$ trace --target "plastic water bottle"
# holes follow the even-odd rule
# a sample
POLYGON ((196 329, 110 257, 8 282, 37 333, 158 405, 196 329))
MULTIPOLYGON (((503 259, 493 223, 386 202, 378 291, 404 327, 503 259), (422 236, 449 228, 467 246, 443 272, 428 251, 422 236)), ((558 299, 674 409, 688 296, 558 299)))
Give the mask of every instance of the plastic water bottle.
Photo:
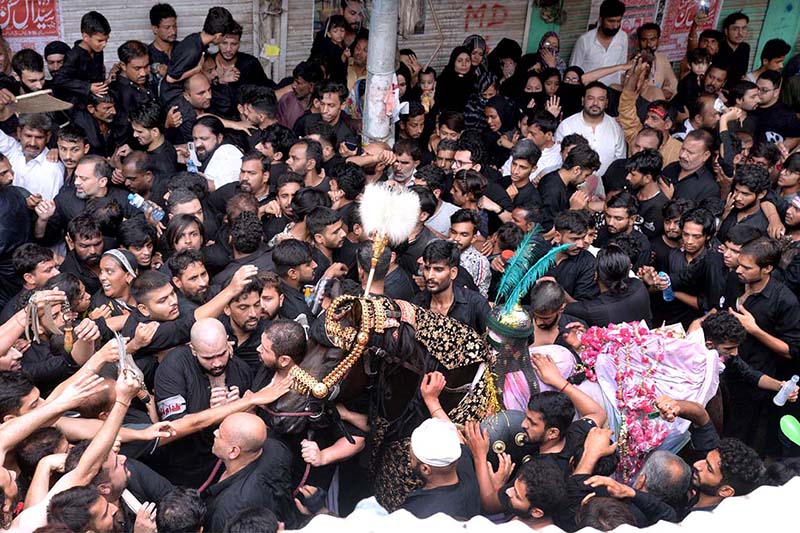
POLYGON ((675 299, 673 291, 671 287, 671 281, 668 274, 662 271, 658 273, 659 277, 669 283, 668 287, 662 291, 663 300, 669 302, 675 299))
POLYGON ((793 375, 791 379, 785 383, 774 397, 773 402, 776 406, 784 406, 788 398, 798 387, 798 381, 800 381, 800 377, 797 375, 793 375))
POLYGON ((128 196, 128 202, 133 206, 145 213, 150 209, 150 215, 156 222, 160 222, 164 218, 165 214, 163 210, 159 206, 152 202, 144 199, 142 196, 136 193, 130 193, 128 196))
POLYGON ((188 172, 196 174, 200 171, 194 161, 190 158, 186 161, 187 170, 188 172))

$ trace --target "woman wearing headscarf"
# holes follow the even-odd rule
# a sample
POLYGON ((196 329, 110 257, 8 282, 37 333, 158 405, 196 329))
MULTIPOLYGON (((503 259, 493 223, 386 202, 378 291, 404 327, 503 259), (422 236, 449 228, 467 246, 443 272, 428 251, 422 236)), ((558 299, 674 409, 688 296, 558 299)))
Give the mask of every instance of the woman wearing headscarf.
POLYGON ((488 57, 488 49, 487 44, 484 38, 476 34, 472 34, 465 39, 462 46, 466 47, 470 56, 473 72, 477 75, 489 70, 488 57))
POLYGON ((563 117, 568 117, 582 110, 582 99, 585 91, 582 79, 584 72, 580 67, 574 66, 570 66, 565 70, 563 78, 558 90, 558 94, 562 111, 563 117))
POLYGON ((514 137, 516 137, 519 112, 513 101, 502 95, 497 95, 488 100, 484 109, 486 123, 488 128, 483 137, 488 157, 488 163, 496 168, 501 168, 503 164, 508 158, 510 151, 514 144, 514 137))
POLYGON ((522 50, 520 46, 516 41, 504 37, 491 52, 488 59, 490 68, 498 78, 500 86, 511 80, 512 80, 522 56, 522 50))
POLYGON ((464 108, 464 121, 467 128, 483 131, 487 129, 485 114, 485 107, 490 98, 494 97, 497 93, 497 80, 494 74, 489 71, 484 71, 478 78, 464 108))
POLYGON ((559 53, 560 49, 560 38, 557 33, 553 31, 549 31, 542 36, 538 47, 537 54, 543 63, 548 67, 558 69, 563 76, 567 67, 565 61, 561 58, 559 53))
POLYGON ((468 98, 472 92, 475 84, 475 77, 469 51, 466 47, 462 46, 453 49, 448 63, 437 81, 437 91, 436 106, 439 112, 449 110, 463 112, 468 98))

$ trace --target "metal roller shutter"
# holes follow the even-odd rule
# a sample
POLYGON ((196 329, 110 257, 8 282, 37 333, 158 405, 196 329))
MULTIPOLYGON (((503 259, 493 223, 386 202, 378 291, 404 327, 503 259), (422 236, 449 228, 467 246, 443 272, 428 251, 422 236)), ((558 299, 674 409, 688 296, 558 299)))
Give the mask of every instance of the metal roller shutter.
MULTIPOLYGON (((108 0, 101 2, 94 0, 61 0, 63 40, 71 45, 80 38, 80 20, 83 14, 91 10, 98 10, 108 19, 112 29, 110 41, 104 53, 107 68, 118 60, 116 50, 123 42, 133 39, 148 43, 152 41, 152 34, 148 14, 152 5, 159 2, 151 1, 130 1, 108 0)), ((201 0, 165 0, 173 6, 178 14, 179 39, 194 32, 200 31, 208 9, 216 5, 221 5, 228 9, 244 29, 241 50, 253 54, 253 0, 228 0, 224 2, 201 0)))
MULTIPOLYGON (((491 47, 504 37, 516 40, 521 46, 523 45, 528 3, 526 0, 496 0, 492 2, 459 0, 433 0, 433 5, 440 23, 444 40, 438 53, 430 64, 439 71, 446 65, 451 49, 461 44, 466 36, 474 33, 483 36, 491 47)), ((286 74, 290 74, 293 67, 299 62, 307 59, 313 39, 312 26, 313 0, 290 0, 288 4, 287 19, 288 30, 285 42, 286 74)), ((399 48, 410 48, 415 51, 421 64, 426 64, 430 60, 439 44, 440 38, 427 0, 423 0, 425 4, 425 18, 424 33, 417 35, 410 35, 406 38, 399 38, 398 43, 399 48)))

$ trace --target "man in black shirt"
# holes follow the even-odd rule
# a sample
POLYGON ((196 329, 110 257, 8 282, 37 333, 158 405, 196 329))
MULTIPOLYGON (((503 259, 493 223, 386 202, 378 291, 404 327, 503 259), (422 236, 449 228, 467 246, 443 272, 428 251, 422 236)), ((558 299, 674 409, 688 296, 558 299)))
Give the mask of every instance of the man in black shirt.
POLYGON ((768 171, 760 165, 748 164, 737 167, 734 176, 732 196, 733 200, 733 208, 723 220, 718 233, 718 237, 721 242, 725 241, 728 232, 734 227, 742 225, 751 226, 765 233, 769 224, 761 208, 761 204, 770 187, 771 183, 768 171))
POLYGON ((255 507, 271 509, 290 528, 296 524, 290 481, 291 454, 284 444, 272 438, 267 439, 267 428, 263 421, 255 415, 247 413, 237 413, 228 416, 214 433, 212 453, 225 465, 216 481, 203 492, 207 510, 205 525, 206 531, 222 531, 230 518, 240 511, 255 507))
POLYGON ((145 152, 139 151, 132 151, 122 159, 122 173, 125 180, 124 185, 127 190, 133 193, 138 194, 146 200, 156 200, 156 196, 152 194, 155 179, 152 171, 149 167, 149 157, 145 152))
POLYGON ((531 313, 534 325, 533 342, 532 347, 557 344, 574 352, 573 347, 567 342, 567 338, 572 331, 586 325, 575 318, 564 313, 567 301, 567 295, 563 288, 555 281, 545 278, 540 278, 531 290, 531 313))
POLYGON ((298 119, 293 129, 298 136, 306 135, 310 126, 321 121, 333 126, 337 149, 342 142, 357 143, 357 137, 344 121, 343 111, 344 111, 349 93, 345 85, 335 82, 328 82, 319 88, 318 92, 322 98, 320 104, 320 113, 307 114, 298 119))
MULTIPOLYGON (((511 150, 511 163, 510 184, 506 190, 513 199, 513 207, 522 206, 532 208, 538 208, 541 204, 542 200, 539 192, 530 179, 537 169, 537 164, 541 156, 541 151, 533 142, 527 139, 521 139, 511 150)), ((509 222, 512 218, 511 211, 500 210, 498 217, 504 222, 509 222)), ((499 207, 486 197, 483 202, 483 209, 495 210, 491 207, 499 207)))
POLYGON ((100 259, 104 251, 104 241, 99 227, 94 217, 88 213, 84 213, 70 220, 67 229, 67 242, 69 250, 60 268, 62 272, 68 272, 77 276, 84 285, 87 293, 93 294, 101 290, 101 285, 98 277, 100 270, 99 265, 100 259))
POLYGON ((0 313, 0 323, 4 323, 14 315, 20 307, 21 297, 30 295, 30 290, 43 288, 49 279, 59 274, 59 266, 55 261, 55 256, 52 250, 34 243, 25 243, 13 251, 12 260, 17 279, 21 280, 22 288, 2 309, 0 313))
POLYGON ((555 217, 553 242, 555 246, 570 244, 574 245, 557 254, 555 265, 548 271, 547 275, 553 277, 566 292, 568 301, 574 301, 590 299, 599 295, 599 290, 595 278, 596 263, 593 255, 587 249, 586 236, 589 229, 587 218, 584 212, 568 210, 560 213, 555 217))
POLYGON ((165 113, 157 102, 146 102, 131 111, 128 117, 132 128, 132 135, 145 151, 150 155, 153 172, 156 178, 156 193, 153 200, 163 206, 163 196, 166 191, 166 183, 178 169, 177 160, 177 153, 173 145, 164 136, 165 113))
POLYGON ((488 301, 475 291, 458 286, 455 282, 458 272, 460 254, 457 243, 440 240, 433 240, 426 246, 422 256, 422 272, 426 289, 418 294, 414 300, 415 304, 455 319, 471 327, 481 334, 485 331, 490 310, 488 301))
MULTIPOLYGON (((232 356, 232 350, 224 327, 218 320, 210 318, 197 321, 191 328, 190 344, 172 349, 159 365, 155 378, 155 392, 159 418, 164 421, 177 420, 187 414, 198 412, 237 400, 251 387, 253 375, 247 363, 232 356)), ((161 472, 176 484, 199 487, 211 472, 214 462, 211 452, 212 431, 207 430, 167 445, 171 459, 161 472)))
POLYGON ((791 151, 800 141, 800 121, 790 107, 779 101, 781 93, 782 79, 780 73, 770 70, 761 74, 756 82, 759 92, 759 106, 753 113, 757 121, 757 139, 770 143, 783 142, 791 151))
POLYGON ((253 85, 261 87, 275 86, 266 75, 263 68, 257 58, 240 50, 243 27, 236 22, 222 37, 218 46, 218 53, 214 55, 215 62, 220 84, 227 84, 233 90, 238 92, 239 88, 244 85, 253 85))
MULTIPOLYGON (((790 347, 800 342, 800 307, 794 294, 772 275, 780 259, 780 249, 778 243, 767 238, 760 238, 743 246, 738 257, 737 276, 744 285, 743 290, 732 291, 725 295, 725 304, 740 321, 748 333, 746 340, 740 346, 738 355, 755 369, 783 380, 792 374, 787 361, 790 357, 790 347)), ((726 414, 725 434, 738 438, 749 444, 756 442, 758 419, 768 413, 768 431, 770 435, 778 431, 776 414, 781 411, 771 403, 769 395, 747 385, 740 380, 731 378, 728 382, 730 408, 726 414)), ((765 451, 776 454, 775 442, 768 442, 765 451)))
POLYGON ((715 57, 715 61, 727 65, 729 69, 728 79, 731 84, 742 79, 748 70, 750 51, 750 45, 746 42, 749 21, 749 17, 740 10, 727 16, 723 21, 722 28, 725 38, 720 45, 719 51, 715 57))
MULTIPOLYGON (((629 173, 627 166, 629 158, 622 158, 614 161, 610 164, 602 178, 604 188, 607 197, 630 186, 627 177, 629 173)), ((663 136, 660 131, 647 127, 643 127, 636 135, 633 140, 631 148, 631 157, 646 149, 651 149, 658 152, 663 140, 663 136)))
POLYGON ((661 233, 663 229, 662 211, 668 200, 660 190, 657 181, 660 175, 662 166, 662 155, 656 150, 646 149, 634 155, 628 160, 627 167, 628 174, 626 180, 629 187, 636 197, 639 204, 639 216, 641 217, 640 230, 651 240, 661 233))
POLYGON ((587 207, 589 198, 585 191, 576 188, 585 182, 588 176, 597 171, 600 167, 599 155, 587 145, 574 146, 562 163, 562 168, 543 176, 539 184, 539 192, 542 200, 541 219, 542 228, 546 231, 551 230, 556 214, 569 209, 583 209, 587 207))
POLYGON ((218 286, 225 286, 239 268, 244 265, 254 265, 263 271, 273 271, 275 267, 271 254, 263 240, 263 228, 261 222, 255 212, 245 211, 232 221, 230 228, 230 242, 233 253, 233 260, 220 272, 213 277, 213 285, 218 286))
POLYGON ((149 84, 150 60, 146 46, 138 41, 128 41, 119 47, 118 54, 122 67, 116 79, 108 86, 115 100, 118 121, 129 126, 128 117, 130 112, 144 102, 152 101, 155 97, 149 84))
POLYGON ((292 201, 295 195, 303 186, 303 177, 293 172, 288 172, 275 179, 276 198, 268 203, 265 207, 264 210, 269 218, 265 225, 265 239, 269 242, 279 233, 283 232, 286 227, 293 219, 293 214, 292 201))
POLYGON ((212 104, 212 87, 207 77, 201 73, 189 76, 180 84, 183 89, 169 105, 176 106, 181 116, 180 125, 166 129, 167 138, 175 145, 185 144, 193 140, 192 131, 199 116, 208 112, 212 104))
POLYGON ((411 435, 409 452, 411 469, 423 482, 423 487, 409 493, 401 508, 408 511, 419 519, 427 518, 439 512, 444 513, 454 518, 465 520, 473 517, 480 512, 480 495, 471 453, 467 447, 460 444, 457 429, 449 420, 431 418, 424 421, 411 435))
POLYGON ((631 193, 624 191, 607 200, 605 208, 605 225, 599 228, 596 243, 598 247, 605 247, 621 235, 629 235, 636 241, 639 246, 638 254, 633 265, 634 271, 650 262, 650 242, 644 234, 635 227, 638 210, 638 201, 631 193))
POLYGON ((210 299, 209 280, 209 275, 203 262, 202 252, 192 249, 188 249, 177 253, 168 259, 168 264, 172 277, 172 284, 177 288, 178 303, 181 315, 193 314, 196 308, 206 303, 210 299))
POLYGON ((313 282, 316 263, 313 258, 311 245, 294 239, 287 239, 277 244, 273 252, 273 258, 276 273, 281 279, 281 289, 284 299, 280 314, 284 318, 295 320, 299 315, 303 315, 310 320, 313 316, 310 307, 305 298, 303 291, 305 285, 313 282))
POLYGON ((148 46, 148 50, 151 66, 159 81, 166 76, 168 65, 173 48, 178 43, 177 38, 178 29, 177 22, 177 14, 171 5, 164 3, 154 5, 150 10, 149 17, 151 26, 155 38, 148 46))
POLYGON ((346 238, 346 233, 340 216, 331 208, 321 206, 312 210, 306 217, 308 232, 314 242, 314 262, 318 265, 315 269, 313 283, 317 282, 324 277, 333 277, 347 274, 347 267, 342 263, 336 262, 346 238))
POLYGON ((322 173, 322 165, 323 161, 322 148, 318 142, 311 139, 300 139, 291 146, 286 164, 290 170, 304 177, 304 187, 313 188, 327 193, 329 190, 329 178, 322 173))
POLYGON ((212 192, 208 198, 208 203, 217 213, 224 214, 229 200, 238 193, 243 192, 254 195, 260 206, 264 206, 274 199, 270 192, 270 166, 268 160, 259 152, 254 150, 243 155, 239 177, 239 181, 226 184, 212 192))
POLYGON ((90 146, 90 153, 110 158, 118 146, 122 145, 126 139, 125 124, 117 119, 116 105, 112 93, 108 92, 101 96, 92 94, 88 96, 85 108, 74 108, 72 116, 72 122, 84 130, 90 146))
POLYGON ((720 189, 712 173, 706 166, 707 162, 710 157, 714 142, 713 136, 705 130, 700 129, 689 132, 684 139, 678 161, 670 164, 663 168, 662 176, 659 180, 659 186, 664 194, 670 199, 681 198, 692 200, 698 203, 707 198, 720 196, 720 189))

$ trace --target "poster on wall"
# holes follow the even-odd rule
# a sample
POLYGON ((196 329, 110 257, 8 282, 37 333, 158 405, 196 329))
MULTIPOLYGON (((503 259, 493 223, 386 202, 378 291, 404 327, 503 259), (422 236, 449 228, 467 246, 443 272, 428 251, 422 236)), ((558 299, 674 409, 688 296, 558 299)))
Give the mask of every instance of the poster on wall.
MULTIPOLYGON (((656 16, 659 0, 623 0, 626 6, 625 13, 622 20, 621 26, 624 31, 630 35, 635 34, 635 30, 644 23, 654 21, 656 16)), ((599 9, 603 0, 592 0, 589 17, 587 24, 587 29, 593 29, 597 25, 599 14, 599 9)))
MULTIPOLYGON (((689 31, 698 9, 700 1, 696 0, 666 0, 661 26, 662 32, 658 50, 666 55, 670 61, 680 61, 686 53, 689 31)), ((708 4, 708 19, 705 25, 698 28, 698 35, 703 30, 717 27, 718 20, 722 5, 722 0, 705 0, 708 4)))
POLYGON ((14 51, 24 48, 32 48, 42 53, 46 44, 54 40, 59 40, 63 38, 61 12, 59 0, 8 0, 0 2, 0 27, 3 37, 9 44, 14 51))

